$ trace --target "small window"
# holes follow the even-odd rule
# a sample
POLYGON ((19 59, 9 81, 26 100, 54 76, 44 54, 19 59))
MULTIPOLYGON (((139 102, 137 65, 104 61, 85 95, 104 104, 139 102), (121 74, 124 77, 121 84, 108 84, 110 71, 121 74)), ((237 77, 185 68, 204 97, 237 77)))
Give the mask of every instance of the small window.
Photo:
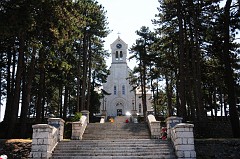
POLYGON ((120 53, 120 60, 123 60, 123 54, 121 50, 120 53))
POLYGON ((122 95, 125 95, 125 85, 122 85, 122 95))
POLYGON ((115 85, 114 87, 114 95, 118 94, 117 93, 117 89, 115 85))
POLYGON ((141 103, 139 103, 139 113, 143 112, 140 110, 142 110, 141 107, 141 103))
POLYGON ((118 55, 118 51, 116 51, 116 54, 115 57, 117 61, 119 56, 118 55))

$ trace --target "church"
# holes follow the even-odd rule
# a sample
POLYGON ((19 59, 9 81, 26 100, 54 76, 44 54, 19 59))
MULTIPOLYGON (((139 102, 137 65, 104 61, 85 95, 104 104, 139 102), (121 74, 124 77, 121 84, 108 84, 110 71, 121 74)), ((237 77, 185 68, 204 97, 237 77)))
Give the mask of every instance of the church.
MULTIPOLYGON (((110 45, 111 49, 112 62, 110 68, 109 67, 110 73, 110 74, 107 78, 107 82, 103 84, 103 90, 109 94, 105 94, 101 102, 101 113, 107 116, 116 116, 129 115, 133 113, 137 113, 139 115, 143 115, 143 107, 142 100, 141 96, 142 96, 140 87, 134 90, 133 91, 133 86, 131 86, 128 78, 131 71, 127 64, 127 54, 128 46, 118 35, 118 38, 110 45)), ((147 90, 147 109, 148 111, 152 111, 151 97, 151 93, 150 90, 147 90)))

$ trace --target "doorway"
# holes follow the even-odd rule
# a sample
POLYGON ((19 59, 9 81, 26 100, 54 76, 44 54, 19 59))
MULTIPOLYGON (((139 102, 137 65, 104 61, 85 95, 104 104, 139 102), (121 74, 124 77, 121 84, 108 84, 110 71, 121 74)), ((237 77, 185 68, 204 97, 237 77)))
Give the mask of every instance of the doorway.
POLYGON ((122 109, 117 109, 117 116, 122 116, 122 109))

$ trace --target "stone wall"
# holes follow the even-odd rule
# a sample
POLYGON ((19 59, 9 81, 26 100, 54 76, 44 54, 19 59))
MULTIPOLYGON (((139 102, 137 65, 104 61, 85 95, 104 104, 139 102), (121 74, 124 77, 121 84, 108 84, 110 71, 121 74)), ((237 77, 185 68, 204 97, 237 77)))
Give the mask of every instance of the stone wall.
POLYGON ((166 119, 167 127, 167 138, 171 140, 174 146, 175 152, 176 155, 178 159, 195 159, 196 157, 196 151, 195 153, 194 139, 193 130, 194 124, 182 123, 182 119, 183 118, 174 116, 166 119))
POLYGON ((30 153, 29 158, 38 158, 47 159, 51 157, 52 156, 52 152, 55 147, 59 141, 61 141, 63 138, 64 122, 65 121, 59 118, 53 118, 48 120, 49 123, 47 124, 37 124, 32 126, 33 129, 32 142, 31 152, 30 153))
POLYGON ((193 124, 180 123, 180 124, 175 125, 171 130, 171 134, 170 132, 172 142, 173 142, 175 150, 175 153, 178 158, 179 159, 192 159, 196 158, 196 155, 194 143, 193 128, 193 124))
POLYGON ((82 116, 80 120, 81 121, 75 122, 73 122, 72 125, 72 134, 71 139, 76 140, 81 140, 85 130, 87 126, 87 118, 86 116, 82 116))
POLYGON ((151 138, 154 138, 159 139, 161 136, 161 134, 160 121, 156 121, 155 117, 152 115, 148 115, 147 118, 148 125, 151 133, 151 138))
POLYGON ((195 139, 195 146, 197 157, 197 159, 239 159, 240 157, 240 139, 232 139, 228 138, 230 139, 195 139))
POLYGON ((57 128, 54 127, 47 124, 36 124, 38 125, 33 125, 33 135, 31 152, 30 154, 30 158, 50 158, 52 154, 52 152, 57 143, 58 139, 57 133, 58 134, 57 128))

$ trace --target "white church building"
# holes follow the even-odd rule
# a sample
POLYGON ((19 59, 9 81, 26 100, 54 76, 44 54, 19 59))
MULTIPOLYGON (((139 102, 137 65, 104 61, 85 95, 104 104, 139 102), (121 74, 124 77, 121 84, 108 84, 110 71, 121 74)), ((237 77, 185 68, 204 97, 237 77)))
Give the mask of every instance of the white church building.
MULTIPOLYGON (((104 95, 104 97, 101 101, 101 113, 106 115, 107 116, 115 116, 126 115, 131 113, 134 112, 140 115, 143 115, 143 109, 142 98, 141 89, 138 89, 138 88, 134 91, 132 91, 133 87, 129 84, 129 80, 128 78, 131 71, 127 64, 127 55, 128 45, 119 37, 110 45, 111 49, 112 62, 109 71, 110 69, 110 74, 107 78, 107 82, 103 84, 103 90, 109 93, 111 95, 104 95)), ((150 111, 152 110, 151 97, 151 93, 148 89, 147 92, 147 110, 150 111)))

